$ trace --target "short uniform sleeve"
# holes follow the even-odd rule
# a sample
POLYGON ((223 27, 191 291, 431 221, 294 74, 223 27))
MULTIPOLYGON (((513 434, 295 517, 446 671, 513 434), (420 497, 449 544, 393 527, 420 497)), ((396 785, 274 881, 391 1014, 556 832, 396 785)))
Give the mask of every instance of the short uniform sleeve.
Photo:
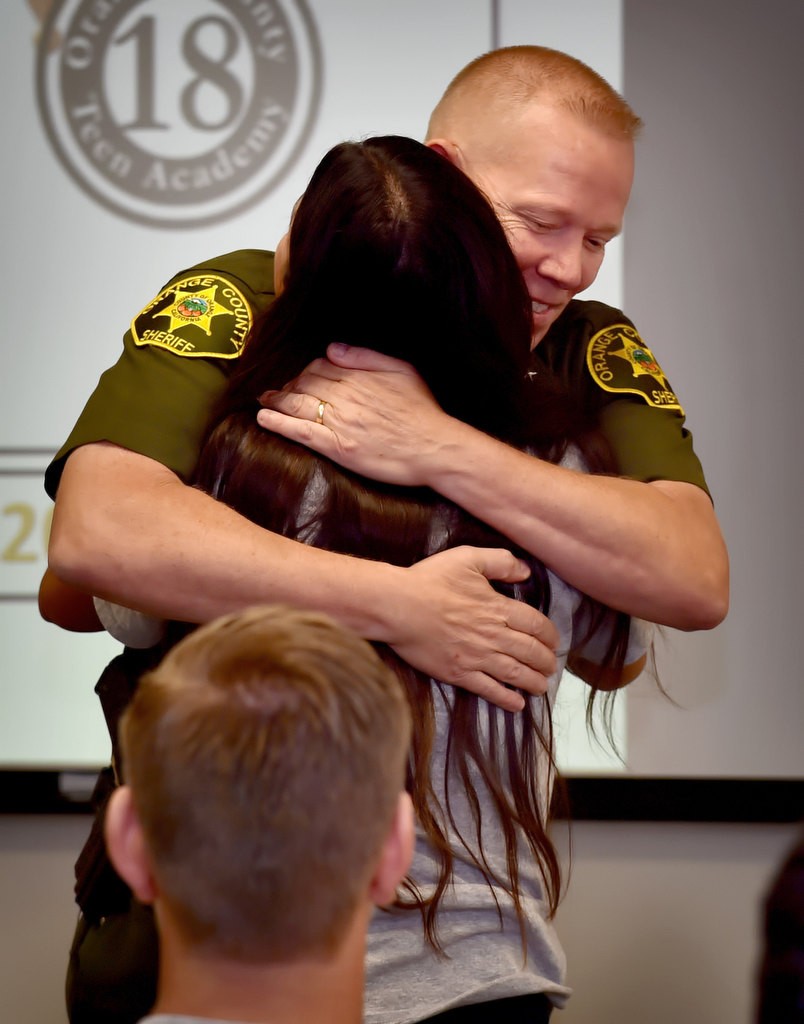
POLYGON ((632 399, 626 398, 609 402, 601 411, 600 427, 615 453, 621 475, 645 482, 657 480, 673 480, 692 483, 709 493, 701 464, 693 450, 692 436, 684 426, 683 413, 653 409, 632 399))
POLYGON ((105 440, 158 461, 187 481, 193 472, 210 412, 223 390, 255 320, 273 301, 273 254, 256 250, 244 250, 208 261, 175 276, 135 318, 125 336, 123 350, 117 362, 102 375, 72 431, 45 473, 45 488, 54 498, 66 459, 78 446, 105 440))
POLYGON ((679 399, 650 348, 645 343, 630 320, 620 311, 601 303, 572 301, 535 352, 572 390, 585 409, 594 411, 595 424, 609 444, 620 475, 641 481, 672 480, 692 483, 709 493, 701 465, 694 450, 692 436, 685 426, 685 415, 679 399))

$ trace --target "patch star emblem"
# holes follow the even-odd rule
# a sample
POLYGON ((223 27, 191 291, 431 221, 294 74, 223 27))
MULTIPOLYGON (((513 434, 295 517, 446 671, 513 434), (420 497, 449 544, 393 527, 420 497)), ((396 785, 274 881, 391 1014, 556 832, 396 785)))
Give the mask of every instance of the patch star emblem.
POLYGON ((217 285, 212 288, 197 292, 186 291, 177 287, 175 293, 175 301, 173 305, 153 314, 154 318, 165 316, 169 317, 168 331, 173 332, 176 328, 190 323, 202 328, 209 337, 212 333, 211 325, 213 317, 221 315, 233 315, 232 310, 224 308, 221 304, 216 302, 217 285))
POLYGON ((656 361, 651 351, 641 344, 637 344, 631 339, 620 333, 620 338, 624 345, 620 350, 611 349, 611 355, 626 357, 631 362, 635 377, 644 374, 660 377, 666 381, 659 365, 656 361))
POLYGON ((652 406, 684 412, 665 375, 650 349, 645 345, 635 328, 628 324, 614 324, 596 333, 590 340, 587 350, 587 363, 591 376, 600 387, 609 392, 624 392, 637 395, 652 406))
POLYGON ((184 278, 166 288, 132 321, 131 332, 137 346, 155 346, 185 357, 214 357, 231 359, 239 357, 252 324, 252 312, 247 300, 232 282, 213 274, 202 274, 184 278))

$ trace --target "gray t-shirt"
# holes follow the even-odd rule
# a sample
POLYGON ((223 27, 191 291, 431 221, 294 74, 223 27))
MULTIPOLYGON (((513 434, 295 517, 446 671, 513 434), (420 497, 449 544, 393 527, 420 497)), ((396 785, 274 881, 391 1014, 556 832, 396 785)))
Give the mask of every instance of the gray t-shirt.
MULTIPOLYGON (((520 846, 520 885, 525 918, 525 958, 518 919, 510 898, 499 888, 492 890, 452 830, 447 830, 455 859, 453 883, 443 897, 437 917, 438 938, 447 956, 440 956, 426 943, 419 913, 414 910, 376 911, 370 924, 367 951, 365 1024, 409 1024, 456 1006, 533 993, 544 993, 559 1008, 571 993, 565 982, 565 958, 552 923, 548 920, 540 873, 524 841, 520 846)), ((559 632, 558 670, 550 680, 547 699, 552 707, 568 654, 586 617, 587 598, 550 573, 551 595, 549 616, 559 632)), ((476 780, 483 826, 483 849, 491 868, 507 878, 504 839, 492 800, 476 780)), ((448 721, 447 703, 454 691, 435 692, 436 728, 432 775, 438 801, 443 805, 443 770, 448 721)), ((411 875, 426 896, 438 876, 438 860, 419 828, 411 875)), ((453 815, 464 839, 471 844, 475 825, 466 802, 456 798, 453 785, 450 792, 453 815)), ((626 662, 635 661, 645 651, 651 626, 634 619, 626 662)), ((545 780, 542 801, 545 808, 551 797, 546 755, 541 755, 540 778, 545 780)), ((606 647, 599 633, 592 647, 581 650, 592 661, 599 660, 606 647)), ((494 708, 491 728, 500 727, 505 713, 494 708)), ((535 708, 547 713, 546 701, 532 698, 535 708)))
MULTIPOLYGON (((437 921, 438 937, 446 955, 438 955, 425 940, 420 914, 415 910, 377 910, 372 917, 367 941, 365 1024, 411 1024, 455 1006, 542 992, 559 1008, 571 993, 565 982, 565 957, 547 912, 540 873, 523 839, 519 860, 521 900, 526 921, 524 955, 518 918, 509 897, 499 888, 492 890, 451 827, 446 829, 454 857, 454 877, 439 906, 437 921)), ((584 596, 550 572, 550 618, 560 635, 556 673, 551 677, 546 698, 531 698, 535 714, 549 714, 570 649, 582 654, 596 664, 606 651, 605 630, 600 630, 590 643, 579 649, 579 640, 587 631, 589 602, 584 596)), ((506 850, 503 835, 492 800, 476 780, 483 831, 483 852, 494 873, 507 878, 506 850)), ((439 803, 444 806, 443 774, 452 690, 434 688, 436 733, 432 757, 432 780, 439 803)), ((438 878, 438 860, 420 828, 410 875, 426 896, 438 878)), ((131 644, 133 633, 157 626, 138 614, 108 609, 115 617, 118 638, 131 644)), ((473 818, 458 786, 450 787, 451 808, 462 837, 470 842, 474 832, 473 818)), ((315 512, 323 498, 324 477, 318 472, 310 481, 299 521, 315 523, 315 512)), ((651 625, 632 619, 631 641, 625 663, 635 661, 648 648, 651 625)), ((548 758, 542 753, 538 772, 543 784, 542 807, 546 809, 552 796, 548 758)), ((431 552, 444 548, 449 512, 440 527, 436 524, 430 539, 431 552)), ((502 729, 505 712, 493 707, 490 728, 502 729)), ((572 450, 562 464, 575 469, 583 469, 572 450)), ((301 533, 300 539, 315 544, 316 525, 301 533)))
MULTIPOLYGON (((441 901, 437 917, 438 938, 446 956, 437 954, 425 940, 419 912, 415 910, 376 910, 370 925, 367 944, 365 1024, 411 1024, 453 1007, 542 992, 559 1008, 571 994, 565 983, 565 957, 547 910, 540 872, 523 838, 519 850, 521 904, 526 919, 524 956, 519 922, 510 897, 497 886, 493 891, 452 828, 446 826, 454 861, 453 881, 441 901)), ((546 698, 531 698, 535 717, 549 715, 571 649, 598 664, 608 645, 605 627, 601 627, 590 642, 579 648, 579 641, 588 631, 589 599, 548 571, 551 597, 548 615, 559 633, 556 673, 550 678, 546 698)), ((475 778, 483 830, 483 853, 495 874, 508 878, 504 836, 491 797, 475 778)), ((444 806, 443 773, 452 690, 435 690, 436 735, 432 758, 432 779, 437 799, 444 806)), ((425 896, 430 892, 438 876, 438 859, 419 826, 411 875, 425 896)), ((450 786, 451 809, 462 838, 476 851, 474 820, 458 786, 450 786)), ((648 647, 653 626, 633 618, 626 663, 638 660, 648 647)), ((548 808, 552 786, 547 755, 541 752, 538 773, 543 782, 542 809, 548 808)), ((570 449, 562 464, 579 471, 584 469, 575 449, 570 449)), ((505 712, 493 707, 490 728, 501 730, 505 712)), ((438 536, 431 537, 433 551, 443 546, 438 536)))
POLYGON ((139 1021, 138 1024, 243 1024, 240 1022, 209 1018, 200 1018, 195 1016, 168 1014, 157 1014, 153 1015, 149 1015, 139 1021))

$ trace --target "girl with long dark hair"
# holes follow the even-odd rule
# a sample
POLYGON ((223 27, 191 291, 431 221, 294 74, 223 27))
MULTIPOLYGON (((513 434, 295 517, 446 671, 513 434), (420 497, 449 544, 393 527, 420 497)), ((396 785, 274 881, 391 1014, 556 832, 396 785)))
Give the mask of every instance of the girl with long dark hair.
MULTIPOLYGON (((288 239, 279 245, 277 299, 252 332, 209 426, 195 484, 267 529, 333 551, 405 566, 456 545, 513 548, 506 538, 429 489, 392 486, 363 478, 257 425, 260 394, 286 386, 336 340, 368 347, 412 364, 445 412, 489 434, 551 461, 603 473, 615 469, 592 427, 594 411, 579 407, 545 365, 532 370, 530 300, 502 228, 490 204, 463 173, 436 153, 409 138, 385 137, 338 145, 323 157, 295 211, 288 239)), ((550 709, 567 656, 586 666, 593 693, 632 679, 645 659, 631 621, 584 598, 524 551, 515 552, 530 565, 531 576, 507 591, 547 613, 560 633, 559 667, 544 698, 526 696, 522 712, 506 712, 475 695, 424 676, 386 646, 379 649, 405 683, 415 725, 408 780, 418 820, 417 850, 410 876, 395 905, 375 915, 368 936, 366 1024, 400 1024, 437 1018, 446 1021, 495 1020, 539 1022, 566 999, 563 956, 551 923, 561 889, 559 861, 548 831, 555 773, 550 709)))
MULTIPOLYGON (((590 411, 574 407, 561 383, 545 368, 530 375, 531 302, 493 209, 466 176, 437 154, 409 138, 387 137, 338 145, 323 158, 294 213, 278 298, 255 328, 215 415, 197 472, 198 485, 268 529, 330 550, 405 566, 457 544, 512 548, 508 540, 428 489, 384 485, 358 476, 301 446, 262 430, 255 421, 261 393, 285 386, 336 340, 367 347, 412 363, 444 411, 504 441, 555 462, 614 471, 590 427, 590 411)), ((543 1020, 565 997, 563 958, 550 923, 560 896, 560 864, 547 830, 555 770, 550 709, 560 670, 545 698, 527 698, 522 713, 505 712, 472 694, 426 678, 385 647, 383 653, 405 682, 415 721, 409 780, 419 826, 417 853, 405 892, 394 907, 375 916, 368 943, 366 1022, 422 1021, 451 1006, 467 1006, 455 1020, 470 1019, 471 1007, 493 1019, 543 1020)), ((571 650, 599 670, 592 687, 609 688, 635 674, 625 666, 641 663, 642 648, 629 646, 629 621, 583 599, 530 555, 517 551, 531 565, 531 577, 512 593, 547 612, 561 633, 560 668, 571 650)))

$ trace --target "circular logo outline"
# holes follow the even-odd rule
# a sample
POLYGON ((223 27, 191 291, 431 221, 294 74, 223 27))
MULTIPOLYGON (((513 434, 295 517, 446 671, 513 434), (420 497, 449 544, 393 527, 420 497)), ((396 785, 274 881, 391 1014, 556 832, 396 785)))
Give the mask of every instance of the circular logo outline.
MULTIPOLYGON (((296 163, 309 140, 320 109, 323 90, 324 67, 322 49, 316 25, 305 0, 274 0, 284 15, 288 14, 287 7, 292 7, 297 15, 308 49, 309 68, 308 93, 305 99, 306 111, 287 152, 282 155, 279 165, 268 172, 268 177, 246 196, 237 196, 231 204, 211 212, 190 211, 191 215, 181 219, 169 214, 163 216, 127 206, 99 189, 81 169, 60 136, 48 88, 48 60, 55 56, 50 45, 54 36, 58 36, 57 24, 70 0, 58 0, 49 11, 41 31, 37 55, 36 78, 36 93, 39 112, 48 140, 62 167, 81 191, 96 203, 117 216, 139 225, 167 229, 190 229, 208 226, 229 220, 261 202, 287 175, 296 163)), ((167 202, 163 206, 172 211, 183 204, 167 202)), ((225 202, 225 194, 215 198, 225 202)), ((134 6, 143 1, 134 0, 134 6)))

